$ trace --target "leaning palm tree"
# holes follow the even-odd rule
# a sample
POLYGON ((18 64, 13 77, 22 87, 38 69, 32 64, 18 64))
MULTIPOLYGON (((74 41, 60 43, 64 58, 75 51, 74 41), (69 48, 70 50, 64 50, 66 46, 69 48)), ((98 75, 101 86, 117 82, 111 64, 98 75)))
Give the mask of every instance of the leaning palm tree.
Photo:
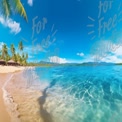
POLYGON ((2 0, 2 7, 1 5, 3 14, 6 18, 8 17, 13 13, 15 12, 20 14, 26 21, 28 21, 27 17, 26 12, 21 2, 21 0, 2 0))

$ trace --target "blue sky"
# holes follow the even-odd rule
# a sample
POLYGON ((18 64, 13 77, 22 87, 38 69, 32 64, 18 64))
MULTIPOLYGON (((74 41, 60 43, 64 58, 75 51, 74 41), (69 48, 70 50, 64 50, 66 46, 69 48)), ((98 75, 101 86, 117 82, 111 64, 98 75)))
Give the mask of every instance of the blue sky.
POLYGON ((24 51, 28 53, 29 57, 28 61, 39 61, 44 60, 54 62, 64 63, 69 62, 78 62, 76 63, 94 61, 117 62, 122 62, 121 34, 122 32, 122 6, 119 0, 114 1, 96 0, 50 0, 26 0, 28 1, 21 0, 24 6, 27 13, 28 19, 28 23, 18 14, 13 15, 5 21, 1 13, 0 18, 0 34, 1 32, 0 41, 0 48, 3 43, 6 43, 9 47, 11 43, 14 43, 17 49, 18 41, 22 40, 25 46, 24 51))

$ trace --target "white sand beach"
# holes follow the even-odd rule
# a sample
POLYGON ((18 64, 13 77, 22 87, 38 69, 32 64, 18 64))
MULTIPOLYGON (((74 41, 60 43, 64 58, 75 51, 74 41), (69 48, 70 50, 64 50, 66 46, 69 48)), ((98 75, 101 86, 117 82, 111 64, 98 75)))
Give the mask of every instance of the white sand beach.
POLYGON ((23 69, 24 71, 25 67, 4 66, 0 66, 0 114, 0 122, 44 122, 43 116, 42 118, 40 112, 41 107, 39 103, 39 99, 42 94, 40 91, 36 90, 32 90, 27 88, 25 84, 27 84, 21 76, 23 69), (20 70, 21 72, 19 72, 20 70))
POLYGON ((18 66, 20 67, 10 66, 0 66, 0 73, 3 73, 1 74, 6 73, 13 73, 19 71, 21 71, 25 69, 25 67, 22 67, 18 66))
POLYGON ((10 122, 11 120, 9 113, 8 115, 7 107, 4 102, 3 95, 3 89, 2 89, 4 85, 6 80, 9 78, 9 73, 13 73, 17 71, 20 71, 24 69, 24 67, 18 67, 8 66, 10 67, 6 66, 0 66, 0 114, 1 112, 0 117, 0 122, 10 122))

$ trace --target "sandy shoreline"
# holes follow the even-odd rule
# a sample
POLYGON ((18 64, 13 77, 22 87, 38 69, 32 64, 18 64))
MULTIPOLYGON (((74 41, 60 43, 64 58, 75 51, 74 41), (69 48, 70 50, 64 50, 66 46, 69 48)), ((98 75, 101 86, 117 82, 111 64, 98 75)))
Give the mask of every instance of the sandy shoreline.
POLYGON ((41 115, 40 108, 42 108, 39 103, 39 99, 42 95, 42 91, 41 93, 40 90, 36 90, 28 88, 27 87, 27 83, 24 78, 25 77, 22 77, 22 71, 26 68, 22 67, 16 67, 8 66, 10 67, 4 66, 0 66, 0 113, 2 113, 0 116, 0 122, 46 122, 41 115), (20 70, 21 72, 19 72, 20 70))
POLYGON ((11 120, 11 118, 9 114, 8 113, 6 104, 5 106, 5 102, 4 98, 5 96, 4 97, 5 94, 4 88, 5 84, 5 83, 10 76, 11 74, 12 73, 24 70, 24 67, 18 67, 8 66, 10 67, 4 66, 0 66, 0 114, 1 112, 0 117, 0 122, 10 122, 11 120))
POLYGON ((6 98, 8 97, 8 93, 6 93, 6 89, 5 88, 7 84, 7 80, 9 80, 9 79, 12 74, 12 73, 24 70, 24 67, 18 67, 8 66, 10 67, 4 66, 0 66, 0 114, 1 112, 0 117, 0 122, 10 122, 11 120, 11 116, 9 114, 7 108, 8 110, 7 103, 9 101, 5 101, 8 100, 6 98))
POLYGON ((3 74, 1 75, 0 73, 0 122, 10 122, 11 119, 6 109, 6 107, 4 103, 3 96, 2 87, 4 83, 5 79, 6 81, 8 76, 7 74, 3 74))
POLYGON ((0 74, 5 74, 12 73, 24 70, 25 68, 26 67, 22 67, 18 66, 20 67, 8 66, 0 66, 0 74))

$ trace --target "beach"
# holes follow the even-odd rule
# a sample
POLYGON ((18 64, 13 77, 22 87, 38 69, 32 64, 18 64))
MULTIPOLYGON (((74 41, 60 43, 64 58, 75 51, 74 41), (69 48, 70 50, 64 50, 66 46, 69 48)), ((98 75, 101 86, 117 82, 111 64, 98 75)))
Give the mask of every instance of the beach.
POLYGON ((22 78, 22 73, 25 69, 25 67, 4 66, 0 66, 0 114, 0 122, 42 122, 44 121, 40 114, 40 109, 41 107, 39 103, 39 99, 42 94, 39 90, 30 88, 30 86, 28 89, 26 79, 25 80, 23 76, 22 78))
POLYGON ((4 82, 6 79, 6 74, 2 74, 2 76, 0 73, 0 114, 1 112, 0 117, 0 122, 5 122, 3 121, 8 122, 10 122, 10 117, 7 111, 6 112, 6 107, 4 103, 3 96, 2 87, 4 83, 4 82))
POLYGON ((75 66, 49 67, 28 67, 24 68, 18 67, 13 67, 14 71, 9 73, 5 72, 5 69, 12 68, 12 67, 4 67, 4 72, 4 73, 0 74, 0 122, 87 122, 116 122, 116 121, 120 122, 122 113, 122 76, 120 75, 122 72, 122 66, 110 65, 112 66, 96 66, 95 68, 92 66, 81 66, 79 67, 75 66))
POLYGON ((3 121, 7 122, 11 122, 11 117, 8 112, 7 109, 7 105, 5 103, 4 96, 2 96, 6 93, 2 93, 5 91, 4 90, 3 88, 7 80, 10 76, 11 74, 16 72, 24 70, 24 67, 18 67, 8 66, 10 67, 6 66, 0 66, 0 114, 1 112, 0 117, 0 121, 3 122, 3 121))

